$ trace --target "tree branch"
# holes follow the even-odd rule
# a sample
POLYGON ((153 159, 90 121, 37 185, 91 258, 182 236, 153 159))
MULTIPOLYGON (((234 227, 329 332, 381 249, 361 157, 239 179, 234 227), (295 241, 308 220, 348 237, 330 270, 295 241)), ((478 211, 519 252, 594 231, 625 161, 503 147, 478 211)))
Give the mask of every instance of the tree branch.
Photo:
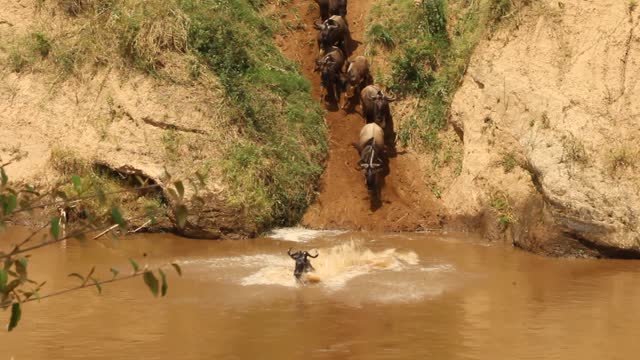
MULTIPOLYGON (((98 197, 98 194, 90 194, 92 195, 83 196, 72 199, 63 200, 37 205, 32 206, 27 208, 22 208, 18 210, 13 211, 12 215, 13 214, 45 207, 72 203, 90 199, 98 197)), ((105 196, 109 195, 113 195, 128 192, 134 192, 161 187, 161 184, 155 184, 134 188, 104 193, 105 196)))

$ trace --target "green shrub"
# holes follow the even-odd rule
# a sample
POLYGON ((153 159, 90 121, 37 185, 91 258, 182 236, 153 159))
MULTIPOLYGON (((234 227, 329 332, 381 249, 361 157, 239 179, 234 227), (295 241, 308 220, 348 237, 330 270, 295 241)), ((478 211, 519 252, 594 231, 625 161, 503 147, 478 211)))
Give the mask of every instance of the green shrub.
POLYGON ((391 33, 386 27, 380 24, 374 24, 369 27, 366 35, 369 41, 374 44, 380 45, 388 49, 393 49, 395 46, 395 42, 391 33))

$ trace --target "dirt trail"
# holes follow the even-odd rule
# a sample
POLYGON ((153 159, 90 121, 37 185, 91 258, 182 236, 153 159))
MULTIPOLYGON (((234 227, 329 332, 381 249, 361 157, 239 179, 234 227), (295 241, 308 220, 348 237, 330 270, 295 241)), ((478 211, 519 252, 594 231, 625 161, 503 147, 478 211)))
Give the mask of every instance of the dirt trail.
MULTIPOLYGON (((329 128, 330 152, 328 164, 321 181, 320 195, 304 216, 302 224, 310 228, 321 229, 371 230, 382 231, 409 231, 438 228, 443 224, 442 207, 425 185, 414 154, 398 149, 399 155, 389 161, 390 174, 385 178, 385 184, 382 190, 382 203, 380 208, 372 209, 362 173, 357 169, 358 151, 351 145, 357 139, 360 129, 365 123, 358 106, 354 112, 348 113, 342 110, 328 109, 326 119, 329 128)), ((300 64, 305 75, 312 83, 314 97, 320 101, 321 91, 319 75, 313 72, 315 60, 318 52, 316 42, 317 32, 313 27, 313 22, 319 20, 319 12, 313 0, 294 0, 288 6, 289 10, 284 16, 283 21, 295 22, 299 20, 302 26, 288 34, 277 39, 278 44, 286 55, 300 64)), ((366 18, 375 1, 371 0, 353 0, 348 3, 347 19, 352 36, 357 45, 351 56, 363 55, 366 18)))

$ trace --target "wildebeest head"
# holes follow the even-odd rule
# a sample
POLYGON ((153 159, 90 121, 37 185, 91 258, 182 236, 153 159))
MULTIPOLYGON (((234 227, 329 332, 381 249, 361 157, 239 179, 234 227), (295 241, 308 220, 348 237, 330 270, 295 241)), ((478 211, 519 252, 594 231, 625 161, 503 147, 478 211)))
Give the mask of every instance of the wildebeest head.
POLYGON ((376 190, 377 184, 377 176, 383 168, 383 163, 379 156, 381 154, 377 154, 375 148, 373 144, 374 140, 372 137, 364 146, 361 152, 361 157, 359 165, 364 171, 365 181, 368 191, 373 192, 376 190))
POLYGON ((314 23, 314 28, 320 31, 318 35, 318 42, 320 49, 320 56, 323 56, 326 49, 334 44, 338 35, 338 25, 333 19, 328 19, 322 23, 314 23))
POLYGON ((314 271, 313 267, 307 257, 315 258, 320 254, 312 255, 305 251, 299 251, 292 253, 290 247, 287 254, 295 260, 294 277, 299 278, 304 273, 311 271, 314 271))
POLYGON ((334 78, 337 75, 339 75, 339 69, 336 69, 337 63, 331 56, 326 56, 320 60, 316 60, 316 66, 314 71, 320 72, 321 76, 321 83, 325 88, 333 84, 334 78))
POLYGON ((384 123, 384 119, 386 115, 389 111, 389 103, 395 101, 395 96, 391 97, 387 96, 380 90, 378 90, 377 94, 369 97, 373 102, 374 112, 373 111, 374 117, 374 121, 378 123, 384 123))

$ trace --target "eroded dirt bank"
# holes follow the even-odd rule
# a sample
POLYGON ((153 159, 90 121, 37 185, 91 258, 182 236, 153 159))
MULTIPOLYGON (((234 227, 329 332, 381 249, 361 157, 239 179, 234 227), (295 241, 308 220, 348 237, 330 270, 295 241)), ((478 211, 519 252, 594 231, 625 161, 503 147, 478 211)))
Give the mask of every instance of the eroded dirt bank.
MULTIPOLYGON (((372 208, 362 174, 357 168, 358 156, 357 150, 352 146, 365 122, 358 106, 354 112, 348 113, 343 110, 329 108, 326 114, 326 120, 329 127, 330 153, 326 170, 322 177, 318 199, 305 214, 302 224, 308 227, 318 229, 333 229, 403 231, 410 231, 441 228, 444 219, 442 215, 443 209, 427 187, 421 174, 425 174, 416 155, 408 149, 398 148, 398 155, 389 160, 390 175, 386 176, 382 194, 382 205, 378 208, 372 208)), ((321 90, 319 75, 313 71, 318 52, 316 42, 317 32, 313 27, 314 21, 319 21, 319 12, 314 0, 296 0, 286 5, 286 16, 283 21, 295 21, 299 26, 276 39, 278 44, 287 56, 301 65, 303 72, 312 83, 314 96, 320 101, 321 90)), ((370 0, 348 2, 347 18, 355 47, 352 56, 363 55, 366 18, 375 1, 370 0)))
POLYGON ((482 212, 486 204, 502 197, 503 211, 512 223, 507 232, 514 244, 531 251, 553 255, 635 257, 640 255, 640 230, 637 220, 640 208, 637 138, 640 134, 638 123, 640 88, 638 84, 638 11, 631 2, 606 1, 541 1, 532 3, 490 39, 480 43, 468 69, 465 81, 455 97, 452 108, 452 121, 464 134, 464 165, 462 173, 444 195, 446 206, 454 215, 475 216, 482 212), (515 168, 506 172, 507 161, 515 168))

